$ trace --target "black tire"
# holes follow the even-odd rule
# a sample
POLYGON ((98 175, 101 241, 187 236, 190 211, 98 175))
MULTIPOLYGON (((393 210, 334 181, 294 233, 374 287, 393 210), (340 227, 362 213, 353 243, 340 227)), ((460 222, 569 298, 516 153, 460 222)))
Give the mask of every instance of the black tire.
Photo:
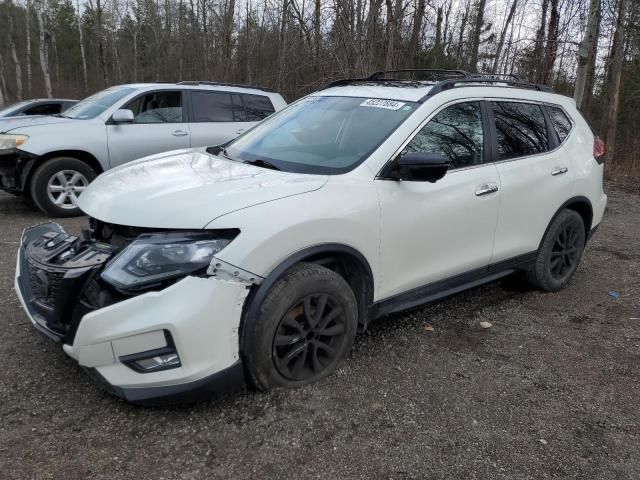
POLYGON ((355 338, 358 320, 358 311, 356 299, 348 283, 336 273, 320 265, 305 263, 294 267, 272 286, 258 310, 257 318, 247 318, 242 348, 246 371, 252 386, 260 390, 265 390, 275 387, 296 387, 311 383, 332 374, 350 351, 355 338), (319 307, 323 309, 318 316, 319 307), (332 335, 321 335, 328 332, 332 335))
MULTIPOLYGON (((84 214, 74 203, 71 199, 71 195, 80 195, 75 190, 66 192, 62 206, 57 205, 51 197, 48 190, 50 180, 55 182, 56 175, 61 174, 68 177, 73 175, 65 172, 77 172, 82 176, 81 183, 85 186, 96 178, 97 174, 87 163, 75 158, 69 157, 57 157, 44 161, 35 171, 31 179, 30 188, 31 197, 35 203, 42 211, 51 216, 56 217, 72 217, 84 214)), ((61 188, 66 188, 59 182, 61 188)), ((59 185, 53 185, 56 189, 59 185)))
POLYGON ((586 240, 585 226, 582 218, 576 211, 565 209, 558 213, 551 223, 544 237, 538 252, 534 266, 527 274, 528 281, 536 288, 550 292, 557 291, 563 288, 568 284, 575 272, 581 260, 586 240))

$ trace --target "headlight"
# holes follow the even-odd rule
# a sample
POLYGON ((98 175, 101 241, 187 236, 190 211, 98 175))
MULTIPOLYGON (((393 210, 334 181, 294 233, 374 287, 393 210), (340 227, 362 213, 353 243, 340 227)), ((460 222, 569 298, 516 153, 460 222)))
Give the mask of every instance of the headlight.
POLYGON ((229 244, 239 231, 235 230, 233 235, 228 238, 213 238, 197 234, 165 234, 141 236, 130 244, 108 264, 100 277, 116 287, 124 289, 136 289, 163 281, 178 278, 206 268, 216 254, 229 244))
POLYGON ((20 147, 22 145, 26 142, 29 137, 25 135, 4 134, 0 134, 0 151, 4 150, 8 150, 20 147))

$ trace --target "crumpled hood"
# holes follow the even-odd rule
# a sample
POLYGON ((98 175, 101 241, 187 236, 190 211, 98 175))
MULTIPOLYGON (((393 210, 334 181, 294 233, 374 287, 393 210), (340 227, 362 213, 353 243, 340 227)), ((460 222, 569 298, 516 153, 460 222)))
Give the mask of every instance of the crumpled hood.
POLYGON ((0 118, 0 133, 6 133, 19 128, 29 127, 53 124, 76 122, 81 120, 72 119, 60 117, 43 115, 36 115, 34 116, 20 116, 0 118))
POLYGON ((175 228, 196 229, 203 228, 214 219, 224 214, 281 198, 306 193, 320 188, 327 182, 328 176, 289 173, 271 170, 229 160, 206 153, 205 149, 189 149, 169 152, 144 158, 108 171, 98 177, 80 196, 79 205, 86 214, 105 222, 130 226, 157 228, 175 228))

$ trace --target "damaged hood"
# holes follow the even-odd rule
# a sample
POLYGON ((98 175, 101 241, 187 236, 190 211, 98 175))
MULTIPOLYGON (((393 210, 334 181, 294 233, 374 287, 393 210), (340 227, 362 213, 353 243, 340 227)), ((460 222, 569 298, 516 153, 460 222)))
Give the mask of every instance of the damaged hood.
POLYGON ((294 195, 298 195, 319 189, 326 183, 328 176, 292 173, 270 170, 226 159, 207 153, 205 149, 190 149, 167 152, 138 160, 108 171, 97 178, 79 197, 79 206, 86 214, 105 222, 136 227, 202 229, 214 219, 231 212, 294 195))

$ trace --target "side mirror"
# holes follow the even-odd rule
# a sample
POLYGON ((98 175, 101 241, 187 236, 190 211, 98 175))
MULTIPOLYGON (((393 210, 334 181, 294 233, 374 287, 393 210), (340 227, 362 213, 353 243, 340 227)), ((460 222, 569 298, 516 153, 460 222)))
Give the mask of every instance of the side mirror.
POLYGON ((399 156, 389 173, 388 177, 399 180, 412 181, 423 181, 434 183, 444 177, 450 165, 450 160, 445 156, 439 153, 417 152, 409 152, 399 156))
POLYGON ((134 121, 134 115, 132 111, 128 109, 120 109, 116 110, 112 116, 112 121, 115 123, 130 123, 134 121))

